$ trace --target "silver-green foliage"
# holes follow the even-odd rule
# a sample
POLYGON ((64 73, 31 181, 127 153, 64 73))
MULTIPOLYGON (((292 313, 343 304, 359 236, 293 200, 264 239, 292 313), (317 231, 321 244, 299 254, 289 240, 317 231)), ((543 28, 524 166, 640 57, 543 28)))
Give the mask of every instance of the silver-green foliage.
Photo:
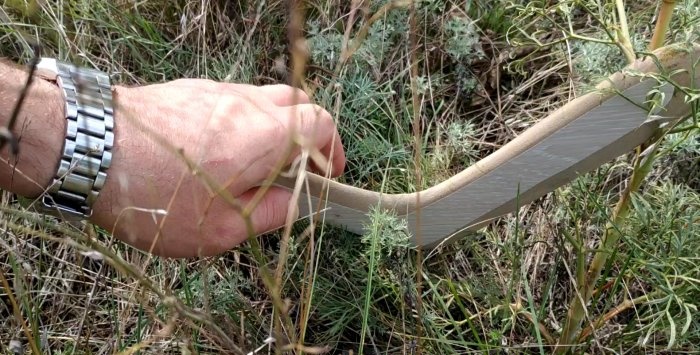
POLYGON ((455 155, 465 160, 464 163, 471 163, 475 153, 475 146, 476 128, 474 124, 470 122, 461 122, 457 121, 455 122, 451 122, 447 128, 446 137, 447 135, 447 145, 455 155))
MULTIPOLYGON (((370 25, 367 35, 351 58, 351 63, 355 65, 350 67, 350 71, 361 70, 375 70, 381 67, 384 61, 397 44, 405 41, 408 30, 408 14, 406 10, 396 9, 391 11, 383 18, 370 25)), ((318 65, 333 68, 337 63, 343 50, 343 45, 347 44, 349 48, 355 44, 356 38, 349 38, 347 43, 344 43, 344 35, 335 27, 324 27, 319 20, 310 20, 308 24, 309 31, 308 43, 312 60, 318 65)))
POLYGON ((678 1, 670 27, 673 40, 679 42, 697 42, 700 37, 700 1, 694 0, 688 1, 678 1))
POLYGON ((473 20, 467 17, 459 17, 455 16, 446 21, 444 30, 447 37, 446 46, 446 51, 455 63, 458 87, 465 93, 470 93, 477 87, 477 82, 470 68, 470 64, 479 59, 484 58, 484 53, 481 47, 481 40, 478 32, 478 28, 473 20))
POLYGON ((407 220, 396 217, 396 212, 382 210, 374 206, 369 213, 370 218, 370 222, 364 227, 366 231, 362 238, 362 243, 368 246, 365 252, 368 259, 374 258, 380 264, 394 256, 399 256, 405 253, 410 244, 410 240, 411 236, 408 230, 407 220))
POLYGON ((632 331, 642 346, 654 346, 654 342, 662 342, 669 349, 691 345, 692 338, 700 327, 698 312, 700 296, 700 261, 697 257, 700 253, 700 194, 684 185, 662 182, 650 188, 642 195, 638 195, 633 198, 634 212, 630 217, 632 226, 627 234, 626 245, 622 252, 627 254, 629 262, 628 267, 635 277, 628 291, 631 298, 643 296, 650 298, 642 307, 638 307, 638 328, 632 331))
MULTIPOLYGON (((619 71, 628 65, 625 57, 618 46, 613 44, 581 40, 571 40, 571 46, 572 58, 575 72, 587 82, 596 84, 612 73, 619 71)), ((639 35, 634 35, 632 39, 632 44, 635 51, 640 52, 645 51, 646 40, 639 35)))
POLYGON ((342 47, 343 35, 333 28, 323 29, 318 21, 309 21, 308 28, 309 34, 307 38, 307 44, 310 50, 310 57, 313 62, 324 67, 333 67, 340 58, 342 47))
POLYGON ((474 21, 467 17, 461 17, 455 16, 446 21, 445 27, 445 33, 448 37, 446 44, 446 51, 457 61, 462 61, 471 62, 476 59, 484 57, 484 53, 481 47, 481 42, 477 27, 474 21))

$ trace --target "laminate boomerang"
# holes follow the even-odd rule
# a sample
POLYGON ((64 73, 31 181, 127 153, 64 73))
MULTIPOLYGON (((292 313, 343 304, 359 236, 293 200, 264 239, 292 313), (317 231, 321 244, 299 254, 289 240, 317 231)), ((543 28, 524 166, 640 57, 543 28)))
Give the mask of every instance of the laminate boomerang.
POLYGON ((630 151, 650 138, 661 125, 689 115, 692 110, 679 88, 690 87, 700 80, 700 66, 695 71, 700 59, 700 45, 690 47, 665 47, 611 76, 594 90, 571 101, 530 128, 495 152, 442 183, 417 193, 397 194, 383 194, 350 186, 307 172, 294 178, 279 177, 274 184, 291 190, 299 186, 298 207, 302 218, 314 216, 321 222, 342 227, 354 233, 363 234, 372 207, 393 210, 399 218, 406 218, 413 245, 432 247, 452 241, 480 228, 495 218, 505 215, 573 180, 580 174, 584 174, 630 151), (649 92, 654 89, 664 93, 662 102, 654 112, 649 112, 649 92), (633 72, 669 75, 674 84, 632 74, 633 72))

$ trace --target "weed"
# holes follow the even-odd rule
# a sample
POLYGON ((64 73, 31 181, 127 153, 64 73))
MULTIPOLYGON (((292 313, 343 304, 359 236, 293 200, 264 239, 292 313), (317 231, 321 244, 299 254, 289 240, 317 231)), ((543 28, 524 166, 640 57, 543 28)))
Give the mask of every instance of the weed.
MULTIPOLYGON (((700 322, 697 316, 700 199, 698 193, 697 128, 667 135, 660 145, 660 159, 639 191, 631 195, 631 209, 614 248, 599 248, 615 204, 635 166, 623 156, 426 258, 407 245, 406 223, 386 211, 374 210, 365 233, 358 236, 330 226, 319 226, 309 235, 304 221, 294 226, 287 260, 279 260, 280 237, 273 232, 212 259, 179 261, 153 258, 112 240, 105 230, 87 234, 25 212, 10 194, 3 194, 0 270, 9 282, 0 289, 0 349, 35 346, 57 353, 110 353, 144 346, 143 353, 216 353, 270 347, 280 349, 287 338, 269 342, 276 321, 283 317, 261 275, 262 266, 285 262, 280 293, 291 325, 286 334, 300 334, 300 345, 366 353, 451 353, 550 352, 566 325, 565 320, 595 251, 612 255, 604 264, 576 340, 577 351, 595 353, 616 349, 643 352, 692 350, 700 340, 700 322)), ((627 58, 614 34, 619 22, 613 1, 504 1, 460 3, 448 0, 417 1, 419 77, 410 78, 407 8, 398 5, 369 24, 364 38, 357 33, 391 1, 332 2, 316 0, 307 2, 305 28, 310 58, 306 82, 315 102, 329 109, 338 123, 349 161, 342 182, 377 191, 407 192, 416 191, 411 80, 417 80, 423 141, 419 155, 424 185, 440 182, 490 153, 603 77, 625 65, 627 58), (349 43, 359 45, 346 62, 342 60, 349 43)), ((102 0, 53 3, 6 1, 0 9, 0 56, 26 62, 31 42, 42 41, 46 53, 111 72, 118 82, 130 85, 189 77, 261 84, 288 82, 287 7, 280 1, 207 2, 114 2, 102 0)), ((632 49, 644 50, 655 14, 652 0, 626 4, 632 49)), ((668 40, 691 42, 700 38, 698 2, 686 1, 677 5, 668 40)))

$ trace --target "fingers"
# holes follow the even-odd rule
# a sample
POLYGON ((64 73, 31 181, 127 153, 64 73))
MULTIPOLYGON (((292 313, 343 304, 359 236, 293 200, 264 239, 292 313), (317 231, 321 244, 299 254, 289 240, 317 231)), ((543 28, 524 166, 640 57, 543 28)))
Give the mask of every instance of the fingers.
MULTIPOLYGON (((286 225, 290 204, 292 197, 292 192, 286 189, 272 186, 266 192, 259 204, 253 210, 250 218, 255 235, 260 235, 280 228, 286 225)), ((259 188, 253 188, 240 197, 242 201, 250 201, 256 193, 258 193, 259 188)), ((292 205, 293 211, 291 218, 291 222, 298 220, 298 210, 295 205, 292 205)))
MULTIPOLYGON (((254 181, 261 181, 269 176, 269 168, 275 166, 280 158, 288 165, 298 157, 299 149, 294 150, 289 156, 282 156, 287 153, 285 149, 281 149, 291 136, 292 132, 296 132, 310 142, 310 147, 317 149, 330 164, 311 163, 311 168, 314 172, 324 175, 328 174, 333 177, 340 176, 344 171, 346 160, 344 149, 336 126, 330 114, 320 106, 312 104, 308 95, 302 90, 284 84, 275 85, 257 86, 241 84, 225 84, 230 90, 238 95, 245 96, 251 103, 255 103, 255 109, 267 115, 267 119, 271 119, 280 123, 282 131, 266 134, 264 141, 259 141, 258 152, 262 152, 266 159, 250 161, 252 169, 246 174, 254 181), (266 146, 272 150, 271 154, 266 153, 266 146)), ((264 125, 260 124, 261 130, 264 125)))
POLYGON ((260 93, 277 106, 291 106, 301 104, 308 104, 311 102, 309 96, 302 90, 286 85, 278 84, 280 85, 269 85, 257 87, 257 89, 260 93))
MULTIPOLYGON (((331 177, 337 177, 342 175, 345 168, 346 158, 340 135, 336 129, 334 129, 334 135, 329 143, 321 149, 322 154, 326 157, 331 157, 333 164, 331 168, 331 177)), ((321 170, 325 170, 325 167, 321 170)))
POLYGON ((219 94, 234 93, 260 103, 271 103, 277 106, 290 106, 300 104, 307 104, 311 102, 309 96, 302 90, 288 85, 278 84, 259 86, 248 84, 240 84, 222 83, 207 79, 178 79, 167 83, 170 85, 185 88, 195 88, 200 91, 208 91, 214 94, 219 94))
MULTIPOLYGON (((288 128, 290 133, 294 131, 310 143, 310 147, 317 149, 321 152, 326 160, 330 160, 331 166, 328 172, 333 178, 341 175, 345 167, 346 159, 343 146, 335 124, 330 114, 319 106, 311 104, 305 104, 281 108, 280 117, 284 117, 282 123, 288 128)), ((313 168, 322 174, 326 174, 327 166, 317 166, 314 164, 313 168)), ((297 154, 293 154, 290 161, 294 159, 297 154)))
MULTIPOLYGON (((210 256, 215 255, 235 247, 246 241, 250 237, 256 237, 276 230, 285 226, 292 196, 292 192, 287 189, 271 186, 265 193, 249 214, 248 220, 244 219, 238 209, 234 209, 222 199, 216 199, 206 211, 201 223, 202 229, 196 232, 194 238, 191 234, 177 245, 172 247, 179 249, 178 254, 183 255, 195 253, 200 256, 210 256), (247 221, 251 223, 252 231, 248 230, 247 221)), ((244 208, 249 208, 252 201, 261 188, 252 188, 237 197, 237 202, 244 208)), ((290 222, 295 222, 298 218, 298 206, 294 203, 290 222)), ((173 220, 171 227, 183 222, 173 220)), ((175 234, 183 233, 179 230, 170 231, 175 234)))

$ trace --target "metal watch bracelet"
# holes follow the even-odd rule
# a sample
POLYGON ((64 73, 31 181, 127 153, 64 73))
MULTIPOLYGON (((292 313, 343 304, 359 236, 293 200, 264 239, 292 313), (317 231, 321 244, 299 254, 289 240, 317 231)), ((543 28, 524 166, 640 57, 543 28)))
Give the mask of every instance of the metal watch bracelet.
POLYGON ((114 142, 114 125, 111 80, 107 74, 96 70, 82 68, 51 58, 42 58, 37 67, 37 72, 41 75, 55 80, 62 92, 65 104, 66 134, 58 169, 51 184, 42 198, 42 210, 63 219, 77 221, 89 218, 92 213, 92 207, 103 187, 107 177, 107 171, 112 161, 112 150, 114 142))

